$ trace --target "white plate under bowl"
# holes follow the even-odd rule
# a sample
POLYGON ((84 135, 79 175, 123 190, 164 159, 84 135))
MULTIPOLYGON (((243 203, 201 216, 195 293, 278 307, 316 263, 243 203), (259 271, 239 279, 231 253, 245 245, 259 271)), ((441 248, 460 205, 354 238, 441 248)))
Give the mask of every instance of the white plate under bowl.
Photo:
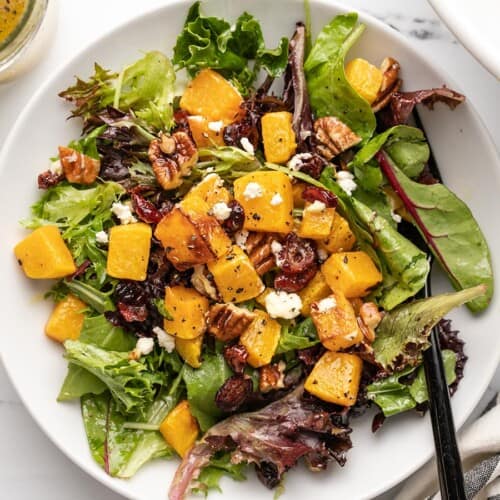
MULTIPOLYGON (((94 61, 115 70, 139 57, 144 50, 159 49, 170 53, 185 18, 189 2, 177 1, 137 18, 97 40, 51 77, 26 106, 5 145, 0 160, 0 225, 2 232, 0 251, 0 301, 3 313, 1 335, 3 358, 8 373, 22 400, 42 429, 68 457, 95 478, 126 497, 148 500, 164 500, 177 463, 159 460, 144 467, 134 478, 126 481, 110 478, 96 465, 90 455, 82 424, 79 403, 56 403, 56 396, 66 371, 61 347, 44 337, 43 327, 52 306, 41 298, 49 283, 30 281, 24 277, 15 260, 12 248, 26 233, 17 222, 29 214, 28 206, 41 195, 36 186, 36 175, 46 168, 48 158, 54 155, 58 146, 79 135, 79 125, 76 120, 65 121, 70 108, 56 94, 72 83, 75 74, 85 77, 91 73, 94 61)), ((283 499, 319 499, 354 500, 373 497, 405 478, 428 459, 434 450, 429 420, 411 413, 389 419, 379 433, 371 435, 369 415, 355 422, 352 437, 354 444, 344 468, 332 465, 326 473, 312 474, 301 467, 287 474, 283 499)), ((494 256, 500 255, 500 235, 495 217, 500 211, 500 163, 487 133, 470 104, 466 103, 453 111, 439 104, 433 112, 422 111, 423 120, 446 183, 468 203, 484 230, 494 256)), ((498 295, 485 314, 474 318, 464 307, 451 315, 467 343, 466 350, 469 357, 465 378, 452 402, 456 423, 460 426, 474 408, 488 384, 498 363, 500 348, 497 319, 498 295)), ((403 38, 394 31, 369 16, 362 15, 361 20, 369 27, 349 56, 362 55, 377 64, 388 54, 401 62, 406 89, 418 89, 452 83, 442 71, 424 58, 403 38)), ((249 10, 261 20, 268 45, 273 46, 282 35, 291 35, 296 21, 304 19, 303 0, 255 0, 250 3, 243 1, 213 0, 204 5, 207 12, 234 20, 243 10, 249 10)), ((250 473, 247 484, 223 481, 223 498, 245 500, 273 497, 250 473)), ((311 0, 313 28, 316 33, 333 16, 348 9, 327 0, 311 0)), ((438 276, 434 288, 436 292, 447 288, 446 281, 438 276)), ((24 432, 20 427, 9 432, 24 432)))
POLYGON ((496 0, 428 0, 434 9, 461 43, 470 51, 472 55, 498 79, 500 79, 500 30, 498 24, 500 20, 500 2, 496 0))

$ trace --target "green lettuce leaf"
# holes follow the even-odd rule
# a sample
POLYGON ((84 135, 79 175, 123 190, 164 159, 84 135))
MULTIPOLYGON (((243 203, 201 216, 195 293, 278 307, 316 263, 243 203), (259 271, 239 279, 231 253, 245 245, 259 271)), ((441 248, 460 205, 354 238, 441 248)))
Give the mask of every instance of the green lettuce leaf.
MULTIPOLYGON (((370 384, 367 388, 367 397, 380 407, 386 417, 392 416, 399 413, 413 409, 418 405, 428 400, 425 372, 424 367, 420 365, 418 368, 410 366, 394 374, 370 384), (411 384, 400 382, 404 377, 414 372, 418 370, 415 378, 411 384)), ((448 385, 452 384, 456 378, 455 368, 456 364, 456 354, 450 350, 442 350, 442 356, 446 379, 448 385)))
POLYGON ((221 410, 215 405, 215 397, 218 390, 223 384, 232 374, 232 372, 225 361, 223 355, 219 354, 205 354, 201 366, 196 369, 186 366, 183 371, 183 378, 186 385, 188 399, 192 413, 197 419, 201 429, 205 433, 222 415, 221 410))
POLYGON ((390 184, 402 200, 405 207, 412 217, 413 223, 448 276, 455 289, 459 290, 480 284, 486 285, 487 291, 468 303, 468 307, 474 312, 482 311, 487 307, 493 294, 494 283, 490 252, 485 237, 467 205, 442 184, 424 185, 411 180, 383 152, 377 157, 380 165, 390 184))
POLYGON ((369 103, 354 90, 346 79, 344 69, 346 54, 362 33, 365 25, 357 25, 357 13, 350 13, 343 15, 338 15, 328 24, 324 27, 318 36, 308 56, 304 66, 312 109, 316 117, 327 116, 335 116, 346 124, 361 137, 366 140, 372 136, 376 126, 376 119, 369 103))
POLYGON ((233 27, 226 21, 220 18, 202 15, 200 11, 200 2, 194 2, 189 11, 182 32, 178 37, 174 50, 173 62, 179 68, 186 68, 192 77, 203 68, 210 68, 216 70, 236 85, 243 94, 247 94, 257 75, 259 69, 264 68, 269 75, 276 77, 282 74, 287 65, 288 51, 288 38, 282 38, 277 48, 273 49, 266 48, 260 24, 253 16, 245 12, 239 17, 233 27), (255 61, 254 67, 249 66, 250 59, 255 61))
POLYGON ((277 351, 277 354, 293 351, 299 349, 303 349, 314 346, 320 342, 312 319, 308 317, 293 327, 291 327, 287 324, 283 325, 281 330, 281 334, 277 351))
POLYGON ((416 366, 422 362, 422 352, 429 347, 429 333, 439 320, 452 309, 477 298, 485 294, 486 288, 483 284, 475 287, 452 293, 443 294, 414 301, 410 303, 401 305, 397 308, 386 313, 376 330, 376 337, 373 346, 375 361, 381 365, 384 369, 390 372, 409 366, 416 366))
POLYGON ((230 454, 225 454, 220 457, 212 457, 209 465, 202 469, 197 479, 197 487, 193 489, 193 492, 199 492, 206 495, 211 489, 222 493, 219 483, 222 476, 227 476, 236 481, 242 481, 246 479, 244 472, 246 464, 242 463, 236 464, 231 463, 230 454))

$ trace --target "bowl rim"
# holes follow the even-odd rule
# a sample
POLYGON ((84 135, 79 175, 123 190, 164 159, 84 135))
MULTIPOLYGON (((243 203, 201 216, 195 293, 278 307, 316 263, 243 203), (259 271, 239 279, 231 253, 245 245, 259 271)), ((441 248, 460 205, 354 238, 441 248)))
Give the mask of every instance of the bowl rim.
MULTIPOLYGON (((150 7, 101 34, 91 42, 85 45, 67 59, 58 65, 49 77, 45 79, 38 89, 29 99, 18 116, 0 151, 0 176, 6 167, 8 154, 26 116, 30 115, 31 109, 48 88, 62 77, 67 68, 76 59, 107 40, 113 38, 115 34, 132 26, 137 23, 141 23, 160 12, 178 6, 186 6, 186 13, 193 0, 166 0, 164 4, 150 7)), ((453 88, 460 89, 456 81, 448 72, 425 59, 410 40, 393 28, 362 9, 349 7, 345 2, 334 0, 310 0, 312 13, 316 5, 320 5, 333 11, 358 13, 359 21, 367 24, 367 29, 374 28, 382 31, 401 45, 430 70, 438 74, 453 88)), ((60 444, 44 425, 17 385, 6 357, 1 356, 8 377, 23 405, 37 425, 54 445, 72 462, 91 477, 111 490, 128 498, 134 498, 127 488, 127 482, 107 475, 96 469, 91 462, 86 462, 82 457, 73 455, 60 444)), ((490 361, 489 374, 468 401, 472 402, 460 422, 455 418, 457 432, 469 417, 485 392, 500 362, 500 351, 495 358, 493 356, 490 361)), ((412 474, 431 458, 433 453, 432 449, 420 460, 416 460, 412 467, 407 470, 405 474, 382 481, 372 490, 370 498, 380 495, 402 482, 412 474)), ((497 165, 500 172, 500 159, 490 133, 474 106, 469 99, 468 105, 472 116, 476 121, 478 128, 484 136, 490 152, 497 156, 497 165)), ((291 1, 302 4, 302 0, 276 0, 285 3, 291 1)))

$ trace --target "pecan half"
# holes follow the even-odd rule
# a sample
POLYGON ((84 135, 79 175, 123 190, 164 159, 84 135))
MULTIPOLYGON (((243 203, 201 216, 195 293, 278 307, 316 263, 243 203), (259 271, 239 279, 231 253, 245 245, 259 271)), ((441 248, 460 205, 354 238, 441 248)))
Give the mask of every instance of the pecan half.
POLYGON ((157 180, 161 187, 166 190, 174 189, 182 184, 184 177, 189 175, 193 166, 195 165, 198 159, 198 153, 194 143, 187 133, 179 131, 171 135, 165 134, 161 134, 160 138, 152 140, 149 146, 148 153, 149 159, 151 163, 157 180))
POLYGON ((216 301, 218 300, 218 293, 214 283, 213 278, 207 269, 205 265, 195 265, 193 274, 191 278, 191 283, 196 290, 203 295, 216 301))
POLYGON ((255 314, 244 308, 238 307, 231 303, 219 304, 212 305, 209 311, 208 316, 208 331, 220 340, 224 341, 228 341, 238 337, 243 333, 254 319, 255 314))
POLYGON ((284 373, 286 365, 282 360, 276 364, 268 365, 264 366, 259 369, 259 389, 262 393, 266 393, 277 389, 281 389, 285 387, 284 382, 284 373))
POLYGON ((379 310, 376 304, 372 302, 365 302, 360 306, 359 313, 359 319, 358 323, 361 329, 366 340, 371 343, 375 340, 375 330, 381 321, 382 319, 382 314, 379 310))
POLYGON ((94 182, 99 174, 100 166, 100 161, 77 151, 71 148, 61 146, 58 148, 61 165, 65 176, 68 181, 72 183, 85 184, 90 184, 94 182))
POLYGON ((336 117, 328 116, 317 119, 314 124, 315 137, 318 143, 316 147, 318 151, 325 159, 330 160, 342 152, 361 142, 362 139, 345 124, 336 117))
POLYGON ((248 357, 248 352, 246 348, 242 344, 238 343, 239 344, 226 345, 223 350, 223 354, 224 358, 232 370, 237 374, 242 374, 246 366, 248 357))
POLYGON ((375 100, 372 104, 372 109, 374 112, 378 112, 390 103, 393 94, 398 91, 401 86, 402 81, 399 77, 400 66, 397 60, 387 56, 383 61, 380 68, 383 73, 382 83, 375 100))
POLYGON ((259 275, 261 276, 276 266, 275 256, 272 250, 272 242, 276 239, 276 235, 269 233, 265 233, 251 232, 248 237, 245 243, 245 247, 250 260, 259 275))

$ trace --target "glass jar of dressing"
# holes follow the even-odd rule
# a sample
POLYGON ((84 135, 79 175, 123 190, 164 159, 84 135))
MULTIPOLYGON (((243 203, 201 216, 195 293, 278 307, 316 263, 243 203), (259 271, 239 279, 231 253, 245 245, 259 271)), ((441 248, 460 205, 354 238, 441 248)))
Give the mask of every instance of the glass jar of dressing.
POLYGON ((14 78, 34 65, 39 59, 53 31, 52 21, 55 8, 55 0, 0 0, 0 82, 14 78))

